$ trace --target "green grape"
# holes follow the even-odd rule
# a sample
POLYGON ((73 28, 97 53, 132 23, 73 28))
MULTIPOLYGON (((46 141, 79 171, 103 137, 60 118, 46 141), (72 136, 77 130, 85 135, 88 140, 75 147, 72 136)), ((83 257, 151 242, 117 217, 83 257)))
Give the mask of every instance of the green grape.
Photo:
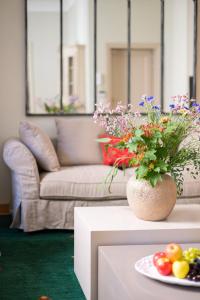
POLYGON ((199 258, 200 256, 200 249, 198 248, 189 248, 183 252, 183 258, 189 263, 193 263, 194 259, 199 258))

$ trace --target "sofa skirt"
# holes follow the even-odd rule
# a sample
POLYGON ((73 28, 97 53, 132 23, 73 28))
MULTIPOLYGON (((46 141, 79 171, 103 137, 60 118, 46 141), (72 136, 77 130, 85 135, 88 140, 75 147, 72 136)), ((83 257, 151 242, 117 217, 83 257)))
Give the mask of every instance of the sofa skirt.
MULTIPOLYGON (((54 200, 36 199, 34 200, 22 200, 17 208, 15 209, 13 217, 13 221, 10 228, 18 228, 24 230, 25 232, 29 232, 47 229, 74 229, 74 207, 106 206, 124 206, 128 205, 127 199, 111 200, 64 200, 54 200)), ((177 199, 177 204, 200 204, 200 197, 186 197, 177 199)))
POLYGON ((11 228, 18 228, 24 230, 25 232, 29 232, 47 229, 74 229, 74 207, 79 207, 102 206, 123 206, 128 205, 127 199, 117 200, 80 200, 51 200, 37 199, 35 200, 22 200, 15 212, 11 226, 11 228))

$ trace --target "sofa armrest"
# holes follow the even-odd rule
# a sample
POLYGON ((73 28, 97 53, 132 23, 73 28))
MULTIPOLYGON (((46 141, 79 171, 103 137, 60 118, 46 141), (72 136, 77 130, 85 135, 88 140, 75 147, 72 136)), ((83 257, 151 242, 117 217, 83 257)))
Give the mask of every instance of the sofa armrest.
MULTIPOLYGON (((3 157, 5 162, 11 170, 15 178, 15 183, 13 187, 13 192, 17 194, 18 200, 22 200, 31 199, 39 199, 39 184, 40 182, 39 173, 36 161, 33 155, 30 151, 20 140, 16 139, 10 139, 5 142, 3 150, 3 157)), ((16 196, 14 193, 14 197, 16 196)))

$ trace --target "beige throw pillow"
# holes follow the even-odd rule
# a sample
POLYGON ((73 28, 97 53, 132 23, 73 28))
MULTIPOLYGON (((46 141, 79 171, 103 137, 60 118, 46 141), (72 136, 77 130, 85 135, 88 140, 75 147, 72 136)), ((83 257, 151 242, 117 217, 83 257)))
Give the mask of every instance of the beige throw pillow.
POLYGON ((100 146, 96 140, 98 136, 102 131, 93 121, 92 117, 82 117, 70 118, 70 117, 65 119, 61 118, 56 118, 57 136, 57 153, 59 161, 62 166, 72 165, 101 164, 102 162, 102 156, 100 146))
POLYGON ((30 122, 26 121, 21 121, 20 124, 19 128, 19 132, 20 138, 22 141, 30 150, 43 170, 48 171, 57 171, 60 169, 60 165, 53 145, 48 135, 40 128, 34 124, 30 122))

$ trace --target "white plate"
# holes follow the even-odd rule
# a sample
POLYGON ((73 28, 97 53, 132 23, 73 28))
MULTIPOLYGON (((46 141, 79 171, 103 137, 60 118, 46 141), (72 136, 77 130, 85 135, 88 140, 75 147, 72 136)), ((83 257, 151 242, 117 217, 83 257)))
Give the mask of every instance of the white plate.
POLYGON ((187 279, 179 279, 173 276, 174 275, 166 276, 160 275, 159 273, 153 264, 153 259, 152 261, 153 255, 151 255, 149 256, 143 257, 142 259, 138 260, 135 264, 135 269, 140 273, 150 278, 167 283, 171 284, 175 284, 179 285, 188 286, 200 287, 200 282, 197 282, 191 281, 187 279))

